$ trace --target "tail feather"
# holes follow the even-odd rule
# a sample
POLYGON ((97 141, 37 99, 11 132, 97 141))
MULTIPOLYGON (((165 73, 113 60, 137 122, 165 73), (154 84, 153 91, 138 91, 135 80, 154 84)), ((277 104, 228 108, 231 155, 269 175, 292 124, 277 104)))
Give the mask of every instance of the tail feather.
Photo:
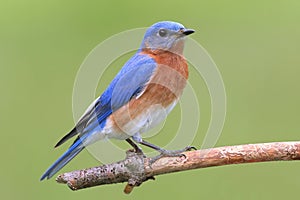
POLYGON ((51 165, 41 177, 40 180, 42 180, 46 178, 48 179, 52 177, 55 174, 69 162, 79 153, 84 149, 84 146, 81 140, 79 139, 56 161, 51 165))
POLYGON ((55 148, 61 145, 67 141, 69 139, 78 134, 76 125, 72 130, 59 141, 55 146, 55 148))

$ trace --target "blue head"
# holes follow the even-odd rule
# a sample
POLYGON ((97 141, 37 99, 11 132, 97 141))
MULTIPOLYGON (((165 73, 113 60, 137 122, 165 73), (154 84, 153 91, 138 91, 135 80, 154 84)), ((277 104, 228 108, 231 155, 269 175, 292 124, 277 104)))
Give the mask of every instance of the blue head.
POLYGON ((191 34, 195 31, 191 29, 186 29, 182 24, 175 22, 167 21, 163 21, 154 24, 149 28, 147 30, 144 36, 144 37, 143 41, 141 45, 141 49, 160 50, 165 50, 177 53, 182 53, 183 49, 185 36, 191 34))

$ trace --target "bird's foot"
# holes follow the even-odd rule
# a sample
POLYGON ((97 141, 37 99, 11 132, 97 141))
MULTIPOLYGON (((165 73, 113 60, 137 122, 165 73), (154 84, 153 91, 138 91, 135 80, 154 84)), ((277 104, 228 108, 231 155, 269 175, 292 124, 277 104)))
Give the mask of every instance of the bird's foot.
POLYGON ((186 159, 186 155, 182 153, 184 152, 194 150, 198 150, 194 147, 192 146, 188 146, 183 149, 179 150, 175 150, 171 151, 172 150, 167 150, 163 149, 159 150, 160 153, 161 154, 152 158, 151 157, 150 164, 151 165, 158 160, 163 157, 185 157, 186 159))
POLYGON ((140 155, 144 155, 144 157, 146 157, 144 153, 141 148, 137 148, 133 150, 135 151, 135 153, 140 155))
POLYGON ((126 139, 127 142, 134 148, 134 152, 139 155, 144 155, 142 156, 146 157, 141 148, 129 139, 126 139))

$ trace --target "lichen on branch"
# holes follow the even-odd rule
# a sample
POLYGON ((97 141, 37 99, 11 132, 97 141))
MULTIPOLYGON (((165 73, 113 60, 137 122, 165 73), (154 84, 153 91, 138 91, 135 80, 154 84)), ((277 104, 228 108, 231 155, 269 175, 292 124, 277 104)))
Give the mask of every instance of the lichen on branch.
POLYGON ((65 183, 73 190, 77 190, 100 185, 127 182, 124 192, 128 194, 132 191, 134 187, 139 186, 144 182, 150 179, 154 179, 154 176, 163 174, 208 167, 247 163, 274 161, 300 160, 300 141, 295 142, 278 142, 272 143, 250 144, 233 146, 229 146, 193 151, 189 151, 182 153, 186 156, 176 157, 163 157, 152 163, 151 160, 154 158, 147 158, 142 154, 138 154, 130 150, 126 152, 126 158, 123 160, 115 163, 69 172, 60 175, 55 179, 59 183, 65 183))

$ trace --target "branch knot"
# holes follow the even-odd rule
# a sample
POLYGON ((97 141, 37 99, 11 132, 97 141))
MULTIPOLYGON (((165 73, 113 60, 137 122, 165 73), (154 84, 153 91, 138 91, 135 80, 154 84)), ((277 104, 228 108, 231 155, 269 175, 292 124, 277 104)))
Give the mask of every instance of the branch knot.
POLYGON ((140 186, 144 182, 150 179, 154 179, 157 175, 175 172, 200 168, 236 164, 260 162, 284 160, 283 161, 300 159, 300 141, 298 142, 280 142, 270 143, 252 144, 233 146, 222 147, 192 151, 182 152, 186 157, 183 162, 177 162, 178 159, 171 157, 164 157, 159 159, 152 165, 150 165, 152 158, 147 158, 141 153, 137 153, 132 150, 126 151, 126 157, 124 160, 114 163, 91 168, 87 169, 79 170, 62 174, 57 177, 57 182, 67 184, 72 190, 76 190, 95 186, 107 184, 127 182, 124 192, 128 194, 132 191, 134 187, 140 186))
POLYGON ((140 186, 143 182, 148 180, 149 178, 146 176, 144 164, 145 162, 145 155, 141 153, 137 153, 132 150, 128 150, 126 153, 126 158, 124 161, 124 166, 126 167, 128 174, 128 182, 124 190, 125 193, 128 194, 132 191, 134 187, 140 186))

